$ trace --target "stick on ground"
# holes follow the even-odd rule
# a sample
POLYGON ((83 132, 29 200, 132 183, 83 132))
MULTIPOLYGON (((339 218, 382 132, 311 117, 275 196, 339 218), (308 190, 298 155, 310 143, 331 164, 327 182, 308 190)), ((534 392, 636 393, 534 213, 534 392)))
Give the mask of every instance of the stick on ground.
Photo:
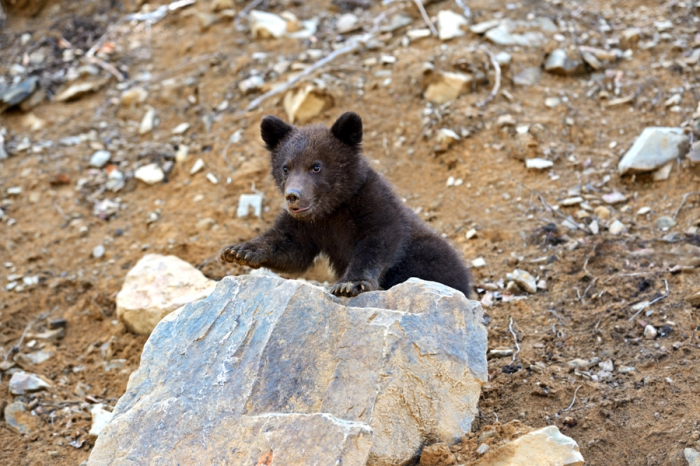
POLYGON ((700 192, 695 191, 697 192, 690 192, 685 194, 682 199, 681 203, 676 211, 673 216, 674 221, 675 220, 689 197, 692 195, 700 195, 700 192))
POLYGON ((495 81, 494 86, 491 92, 488 97, 484 100, 476 104, 477 107, 482 108, 484 107, 496 97, 500 89, 501 83, 501 69, 499 64, 492 52, 484 47, 484 51, 488 56, 490 60, 491 64, 494 68, 495 72, 495 81))
POLYGON ((520 351, 520 349, 515 332, 514 332, 512 327, 513 321, 512 317, 510 317, 509 328, 511 334, 512 334, 515 344, 516 348, 516 352, 513 354, 511 364, 514 363, 517 355, 520 351))
POLYGON ((559 211, 554 209, 551 205, 547 203, 543 196, 538 192, 532 189, 521 183, 518 183, 537 197, 547 210, 566 220, 577 229, 581 230, 589 234, 593 234, 587 227, 583 227, 576 222, 573 218, 564 214, 559 211))
POLYGON ((435 27, 430 20, 430 19, 421 0, 413 0, 419 10, 424 21, 434 36, 437 37, 439 36, 438 32, 435 27))
POLYGON ((561 410, 564 412, 566 412, 570 410, 574 405, 576 400, 576 396, 578 391, 581 387, 583 385, 579 385, 575 390, 573 399, 571 403, 568 408, 561 410))

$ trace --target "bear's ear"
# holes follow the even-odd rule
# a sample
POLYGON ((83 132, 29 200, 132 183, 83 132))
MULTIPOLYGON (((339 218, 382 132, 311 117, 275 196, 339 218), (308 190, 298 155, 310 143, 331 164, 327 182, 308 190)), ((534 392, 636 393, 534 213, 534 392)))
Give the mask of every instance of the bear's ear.
POLYGON ((351 146, 359 145, 362 141, 363 130, 361 117, 353 112, 346 112, 339 117, 333 125, 331 129, 332 134, 343 142, 351 146))
POLYGON ((272 150, 276 148, 283 139, 293 131, 294 127, 288 124, 282 120, 274 116, 266 116, 261 123, 261 136, 267 147, 267 149, 272 150))

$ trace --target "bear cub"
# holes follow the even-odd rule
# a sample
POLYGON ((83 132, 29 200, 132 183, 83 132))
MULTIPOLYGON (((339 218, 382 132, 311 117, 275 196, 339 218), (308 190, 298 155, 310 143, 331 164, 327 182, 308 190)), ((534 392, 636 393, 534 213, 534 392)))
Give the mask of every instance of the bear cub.
POLYGON ((458 290, 468 297, 470 290, 470 273, 456 250, 438 235, 401 201, 387 181, 373 169, 360 150, 363 133, 361 118, 356 113, 349 112, 340 116, 330 129, 317 125, 297 128, 273 116, 264 117, 261 124, 261 134, 271 157, 271 172, 286 201, 285 208, 269 231, 248 242, 224 248, 220 260, 256 268, 263 267, 279 272, 299 273, 308 269, 319 254, 325 254, 339 279, 330 291, 335 295, 351 297, 363 292, 389 288, 412 277, 438 282, 458 290))

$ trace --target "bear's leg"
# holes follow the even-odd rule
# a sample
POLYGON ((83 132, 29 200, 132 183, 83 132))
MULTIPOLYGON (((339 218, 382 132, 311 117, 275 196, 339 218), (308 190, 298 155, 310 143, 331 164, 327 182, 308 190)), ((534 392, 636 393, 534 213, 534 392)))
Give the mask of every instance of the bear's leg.
POLYGON ((236 263, 254 268, 265 267, 277 272, 292 273, 300 273, 309 268, 320 251, 318 247, 302 232, 297 222, 289 217, 285 212, 277 218, 274 226, 264 234, 250 241, 225 248, 221 251, 220 259, 224 262, 236 263))
POLYGON ((388 289, 413 277, 436 282, 446 285, 462 292, 465 296, 469 297, 471 282, 470 273, 459 254, 451 245, 444 240, 436 236, 423 236, 412 241, 407 248, 403 259, 383 275, 380 284, 383 289, 388 289))

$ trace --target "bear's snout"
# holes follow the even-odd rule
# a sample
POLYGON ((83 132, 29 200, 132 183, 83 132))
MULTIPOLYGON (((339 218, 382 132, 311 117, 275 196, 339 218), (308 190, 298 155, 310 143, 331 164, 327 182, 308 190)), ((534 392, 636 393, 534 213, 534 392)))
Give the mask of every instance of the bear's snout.
POLYGON ((287 190, 285 194, 285 198, 290 205, 296 205, 299 201, 301 197, 301 194, 299 190, 294 188, 287 189, 287 190))

